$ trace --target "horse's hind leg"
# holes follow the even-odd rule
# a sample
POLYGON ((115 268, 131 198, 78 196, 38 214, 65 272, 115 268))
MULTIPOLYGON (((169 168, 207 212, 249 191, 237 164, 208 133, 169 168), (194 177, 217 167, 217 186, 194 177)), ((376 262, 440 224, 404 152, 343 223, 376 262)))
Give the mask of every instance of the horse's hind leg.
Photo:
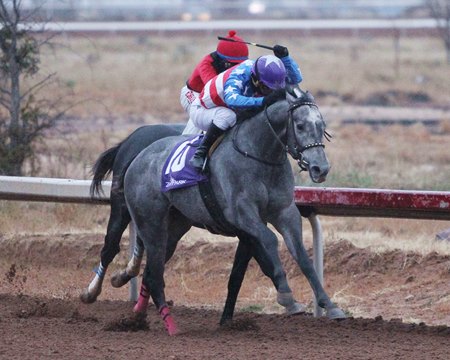
POLYGON ((146 223, 140 219, 138 227, 138 231, 144 242, 146 250, 147 261, 144 273, 143 281, 151 297, 163 320, 169 335, 173 335, 178 331, 175 324, 166 301, 164 289, 165 285, 164 280, 164 274, 168 236, 167 229, 168 221, 167 217, 160 218, 153 216, 151 220, 146 223))
MULTIPOLYGON (((179 241, 182 237, 192 226, 191 221, 184 216, 177 210, 175 208, 171 208, 169 214, 168 237, 166 252, 165 262, 169 261, 176 249, 177 245, 179 241)), ((149 292, 146 286, 144 285, 145 279, 143 279, 139 295, 138 300, 134 308, 134 312, 144 312, 147 310, 149 299, 149 292)), ((145 278, 145 272, 144 275, 145 278)))
POLYGON ((147 263, 144 272, 143 281, 160 315, 169 334, 174 336, 177 332, 177 327, 173 318, 170 313, 170 309, 166 302, 164 290, 165 285, 163 276, 164 270, 164 265, 159 256, 152 256, 151 252, 158 253, 156 249, 150 246, 150 250, 147 253, 147 263))
POLYGON ((139 274, 140 268, 142 262, 144 251, 144 246, 142 241, 139 236, 136 236, 136 242, 134 245, 133 253, 131 258, 125 268, 121 270, 117 270, 111 277, 111 283, 113 287, 118 288, 123 286, 128 283, 131 279, 135 277, 139 274))
POLYGON ((87 288, 81 293, 80 298, 83 303, 94 303, 101 292, 103 280, 108 266, 120 250, 120 241, 123 233, 131 219, 125 201, 123 192, 113 190, 111 193, 111 211, 108 223, 107 232, 105 236, 104 243, 101 253, 101 260, 99 265, 95 272, 94 277, 87 288))

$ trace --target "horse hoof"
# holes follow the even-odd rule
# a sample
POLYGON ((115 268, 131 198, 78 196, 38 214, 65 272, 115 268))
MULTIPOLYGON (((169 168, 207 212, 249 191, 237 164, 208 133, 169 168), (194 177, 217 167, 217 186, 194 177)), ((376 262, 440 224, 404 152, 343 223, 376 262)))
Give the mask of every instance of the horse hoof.
POLYGON ((306 312, 306 306, 297 302, 294 302, 293 304, 287 307, 286 306, 285 312, 286 310, 286 314, 290 315, 301 314, 306 312))
POLYGON ((111 285, 116 288, 119 288, 123 286, 129 282, 132 277, 130 277, 126 272, 118 271, 117 271, 112 275, 111 280, 111 285))
POLYGON ((92 294, 89 293, 88 290, 86 290, 82 292, 79 297, 82 303, 86 304, 90 304, 95 302, 99 294, 96 295, 92 294))
POLYGON ((139 298, 133 309, 133 312, 138 313, 145 313, 147 310, 149 302, 149 298, 147 298, 139 297, 139 298))
POLYGON ((164 322, 164 324, 169 335, 170 336, 177 335, 178 331, 177 327, 168 307, 164 306, 160 311, 160 314, 164 322))
POLYGON ((336 319, 345 319, 346 317, 345 313, 339 308, 337 307, 335 307, 328 310, 327 311, 327 316, 328 318, 333 320, 336 319))
POLYGON ((232 323, 232 318, 221 318, 221 319, 219 323, 220 326, 224 326, 226 327, 231 325, 232 323))
POLYGON ((178 330, 176 325, 174 321, 172 316, 169 315, 164 322, 165 322, 165 326, 168 332, 169 336, 173 336, 177 334, 178 332, 178 330))

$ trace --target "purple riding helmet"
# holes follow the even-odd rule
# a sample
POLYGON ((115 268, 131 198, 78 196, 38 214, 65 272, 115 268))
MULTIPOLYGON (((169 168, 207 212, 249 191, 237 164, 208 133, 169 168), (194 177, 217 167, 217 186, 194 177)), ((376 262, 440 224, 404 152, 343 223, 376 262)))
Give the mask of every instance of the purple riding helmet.
POLYGON ((273 55, 266 55, 258 58, 253 65, 252 72, 258 80, 269 88, 273 90, 280 89, 285 87, 286 71, 285 67, 283 63, 280 59, 273 55))

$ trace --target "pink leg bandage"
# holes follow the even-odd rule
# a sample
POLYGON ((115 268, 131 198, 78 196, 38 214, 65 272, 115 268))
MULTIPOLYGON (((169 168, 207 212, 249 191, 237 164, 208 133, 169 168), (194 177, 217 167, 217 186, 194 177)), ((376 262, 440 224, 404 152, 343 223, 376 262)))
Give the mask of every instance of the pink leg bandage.
POLYGON ((141 313, 146 312, 148 307, 149 301, 149 293, 145 285, 143 283, 141 286, 140 292, 137 303, 136 304, 132 310, 136 313, 141 313))
POLYGON ((173 318, 170 313, 170 309, 167 305, 163 305, 160 309, 160 314, 164 322, 166 328, 170 336, 175 335, 177 332, 177 328, 173 318))

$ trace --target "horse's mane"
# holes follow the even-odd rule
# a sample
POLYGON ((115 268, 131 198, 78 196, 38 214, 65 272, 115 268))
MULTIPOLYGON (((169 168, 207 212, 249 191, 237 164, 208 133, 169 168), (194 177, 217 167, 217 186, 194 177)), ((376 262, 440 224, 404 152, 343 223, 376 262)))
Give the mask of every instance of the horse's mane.
POLYGON ((259 107, 261 108, 256 108, 241 110, 236 111, 237 119, 237 121, 238 123, 251 118, 262 112, 264 109, 264 107, 259 107))

